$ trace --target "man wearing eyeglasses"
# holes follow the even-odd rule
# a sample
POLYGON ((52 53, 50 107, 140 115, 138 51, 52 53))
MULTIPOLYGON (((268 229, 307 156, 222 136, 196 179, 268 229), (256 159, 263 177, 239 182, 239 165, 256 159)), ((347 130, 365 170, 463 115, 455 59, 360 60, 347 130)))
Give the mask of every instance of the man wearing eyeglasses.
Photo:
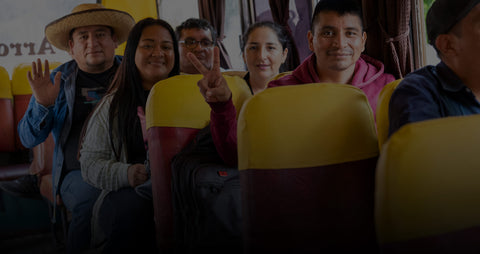
POLYGON ((199 72, 191 63, 186 56, 188 52, 192 52, 197 58, 207 69, 211 69, 213 62, 213 48, 216 42, 216 32, 208 21, 203 19, 189 18, 176 28, 176 35, 179 42, 180 62, 180 72, 186 74, 199 74, 199 72))

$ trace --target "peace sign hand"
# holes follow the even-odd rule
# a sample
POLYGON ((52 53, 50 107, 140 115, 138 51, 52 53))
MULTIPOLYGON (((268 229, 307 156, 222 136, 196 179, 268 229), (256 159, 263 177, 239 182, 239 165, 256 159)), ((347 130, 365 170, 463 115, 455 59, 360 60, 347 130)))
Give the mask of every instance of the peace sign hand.
POLYGON ((38 103, 46 107, 50 106, 54 104, 60 90, 61 72, 57 72, 54 79, 55 85, 51 83, 50 77, 50 73, 48 60, 45 60, 45 69, 46 70, 42 71, 42 67, 41 60, 37 58, 37 63, 32 62, 32 72, 28 71, 27 76, 30 86, 31 86, 33 95, 38 103))
POLYGON ((207 102, 225 102, 229 100, 232 94, 229 88, 225 79, 222 75, 220 71, 220 62, 219 51, 218 47, 215 47, 213 56, 214 56, 212 69, 208 70, 196 57, 193 53, 189 52, 186 56, 195 67, 204 77, 200 80, 199 80, 197 84, 199 88, 201 93, 207 102))

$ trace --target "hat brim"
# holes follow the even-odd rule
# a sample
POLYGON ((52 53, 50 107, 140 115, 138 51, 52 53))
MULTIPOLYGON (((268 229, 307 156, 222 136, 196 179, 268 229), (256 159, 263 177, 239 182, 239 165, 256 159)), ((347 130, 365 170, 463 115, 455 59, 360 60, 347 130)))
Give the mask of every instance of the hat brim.
POLYGON ((56 47, 62 50, 69 51, 69 43, 70 31, 75 28, 94 25, 101 25, 111 27, 114 31, 114 35, 116 36, 118 44, 120 44, 127 40, 131 28, 135 25, 135 21, 128 13, 121 11, 110 9, 93 9, 89 10, 78 12, 67 15, 48 24, 45 29, 45 34, 48 41, 56 47))

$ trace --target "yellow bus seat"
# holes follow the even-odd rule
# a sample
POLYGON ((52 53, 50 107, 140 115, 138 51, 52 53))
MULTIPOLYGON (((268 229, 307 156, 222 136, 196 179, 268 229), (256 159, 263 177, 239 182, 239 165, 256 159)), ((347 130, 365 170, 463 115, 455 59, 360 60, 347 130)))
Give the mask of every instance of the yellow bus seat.
POLYGON ((480 177, 480 158, 477 153, 480 149, 480 115, 451 117, 406 124, 392 135, 385 145, 379 159, 376 177, 376 206, 375 211, 377 234, 382 253, 480 253, 480 244, 478 240, 480 233, 480 186, 477 181, 480 177))
POLYGON ((360 89, 349 85, 323 83, 270 88, 254 96, 244 106, 238 119, 238 148, 240 179, 242 191, 242 211, 244 230, 244 253, 295 253, 300 250, 310 253, 354 251, 372 253, 377 248, 374 230, 374 182, 375 168, 379 151, 378 147, 373 114, 366 97, 360 89))
MULTIPOLYGON (((197 132, 208 124, 210 120, 210 108, 199 91, 197 83, 203 76, 195 73, 195 75, 179 75, 157 82, 150 92, 146 108, 146 123, 151 171, 152 190, 154 206, 154 214, 156 226, 157 244, 160 250, 171 250, 173 246, 173 211, 171 187, 171 169, 170 164, 172 157, 176 154, 192 140, 197 132)), ((232 92, 232 99, 236 108, 241 109, 244 101, 251 95, 246 83, 241 77, 224 76, 232 92)))
POLYGON ((380 150, 385 142, 387 141, 389 129, 389 118, 388 114, 389 110, 389 104, 391 96, 394 90, 398 85, 401 81, 401 79, 397 79, 383 87, 383 88, 379 95, 377 103, 376 116, 377 131, 378 137, 379 146, 380 150))
POLYGON ((15 152, 15 125, 14 118, 13 97, 11 87, 11 83, 10 78, 8 73, 4 67, 0 66, 0 115, 2 116, 2 120, 0 123, 0 152, 15 152))

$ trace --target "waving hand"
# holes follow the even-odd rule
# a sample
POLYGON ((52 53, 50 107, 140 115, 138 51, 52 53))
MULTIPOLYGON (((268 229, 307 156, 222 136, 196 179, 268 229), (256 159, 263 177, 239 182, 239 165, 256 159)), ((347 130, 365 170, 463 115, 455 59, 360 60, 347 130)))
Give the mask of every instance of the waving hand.
POLYGON ((45 60, 45 67, 43 72, 42 67, 41 60, 37 58, 37 62, 32 62, 32 72, 28 71, 27 77, 32 90, 33 95, 38 103, 46 107, 54 104, 60 90, 61 72, 58 72, 55 76, 54 80, 55 84, 52 84, 50 77, 50 73, 48 60, 45 60))

